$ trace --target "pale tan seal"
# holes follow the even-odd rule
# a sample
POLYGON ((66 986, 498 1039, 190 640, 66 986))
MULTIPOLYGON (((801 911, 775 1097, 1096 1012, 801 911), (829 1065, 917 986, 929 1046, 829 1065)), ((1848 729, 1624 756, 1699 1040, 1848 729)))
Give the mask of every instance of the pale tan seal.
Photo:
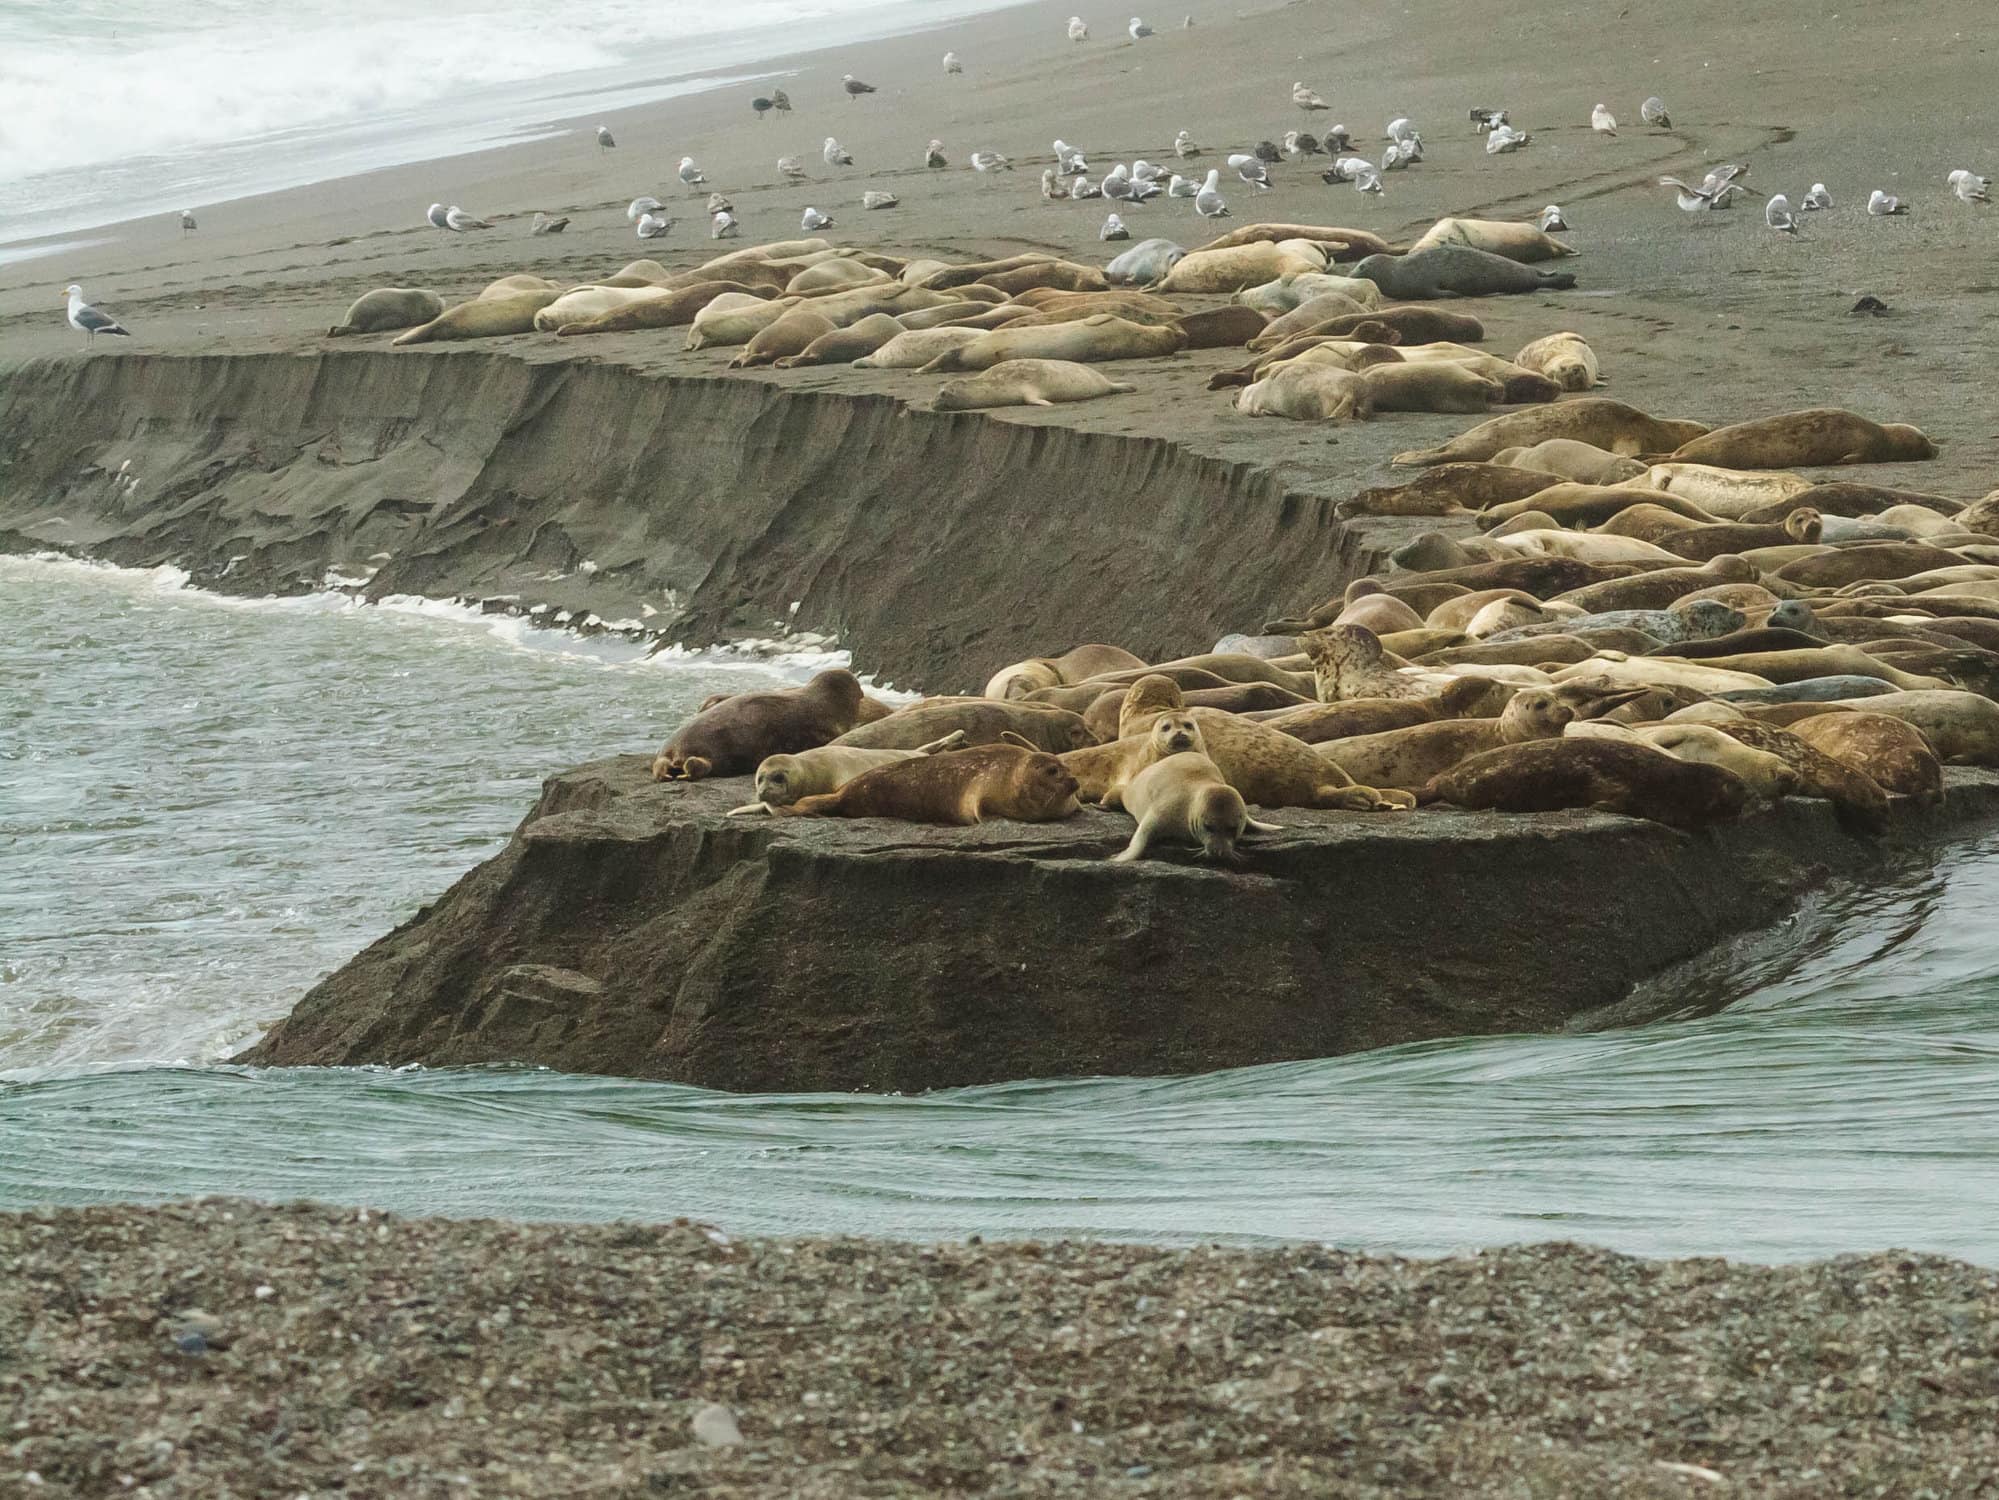
POLYGON ((1320 272, 1325 268, 1325 258, 1299 243, 1260 242, 1192 252, 1178 261, 1160 283, 1157 290, 1168 293, 1232 293, 1291 274, 1320 272))
POLYGON ((978 278, 979 284, 995 288, 1011 296, 1033 289, 1057 289, 1069 291, 1106 291, 1110 285, 1101 269, 1066 261, 1052 260, 987 274, 978 278))
POLYGON ((1218 250, 1264 242, 1305 241, 1319 246, 1330 259, 1342 262, 1358 260, 1370 254, 1391 253, 1395 247, 1371 232, 1347 227, 1268 222, 1242 226, 1196 248, 1200 251, 1218 250))
POLYGON ((1522 514, 1538 512, 1565 526, 1600 525, 1631 506, 1646 505, 1669 510, 1695 521, 1712 522, 1715 518, 1693 503, 1664 492, 1627 485, 1603 485, 1557 480, 1522 500, 1491 506, 1481 513, 1478 523, 1482 529, 1491 529, 1522 514))
POLYGON ((1156 326, 1133 323, 1110 314, 1096 314, 1076 322, 1023 328, 1008 325, 962 346, 943 351, 924 368, 925 374, 980 371, 1009 360, 1036 360, 1084 362, 1163 357, 1185 348, 1186 336, 1177 326, 1156 326))
POLYGON ((1566 391, 1577 392, 1589 390, 1604 383, 1598 355, 1582 336, 1570 331, 1562 331, 1536 340, 1523 347, 1514 358, 1514 363, 1547 376, 1566 391))
POLYGON ((1586 442, 1610 452, 1625 455, 1670 452, 1707 431, 1706 425, 1688 420, 1655 418, 1621 402, 1606 398, 1584 397, 1491 418, 1439 447, 1396 454, 1392 462, 1401 465, 1426 465, 1456 461, 1484 461, 1505 448, 1532 445, 1550 438, 1565 437, 1586 442))
POLYGON ((1153 843, 1161 839, 1194 843, 1202 857, 1233 863, 1238 859, 1237 845, 1247 832, 1280 833, 1282 827, 1250 819, 1242 794, 1228 784, 1213 761, 1205 753, 1188 751, 1168 755, 1149 765, 1129 781, 1106 792, 1102 805, 1108 808, 1121 807, 1137 820, 1137 827, 1127 847, 1111 857, 1113 862, 1132 862, 1144 857, 1153 843))
POLYGON ((683 288, 655 288, 650 295, 635 298, 596 316, 566 322, 554 330, 559 337, 573 337, 689 325, 697 313, 719 297, 730 294, 764 300, 772 294, 741 283, 714 281, 683 288))
POLYGON ((778 357, 774 363, 779 368, 804 367, 831 364, 849 364, 878 350, 904 331, 898 320, 888 314, 874 314, 843 328, 836 328, 816 339, 797 354, 778 357))
POLYGON ((784 288, 787 294, 808 297, 892 280, 881 271, 844 258, 834 258, 816 263, 794 275, 784 288))
POLYGON ((1417 363, 1385 363, 1373 365, 1359 373, 1367 393, 1367 403, 1371 411, 1455 413, 1482 412, 1507 394, 1503 383, 1462 364, 1448 361, 1428 361, 1417 363))
POLYGON ((535 314, 533 326, 536 331, 553 332, 569 322, 589 320, 624 305, 661 295, 660 289, 654 287, 616 288, 589 285, 571 288, 535 314))
POLYGON ((1948 764, 1999 767, 1999 704, 1977 693, 1954 689, 1899 691, 1866 698, 1844 700, 1832 706, 1885 715, 1901 720, 1918 730, 1940 760, 1948 764))
POLYGON ((1270 321, 1247 342, 1251 350, 1268 350, 1335 317, 1363 314, 1369 311, 1371 304, 1365 304, 1341 292, 1333 291, 1321 293, 1301 303, 1290 311, 1270 321))
POLYGON ((944 383, 933 404, 936 411, 954 411, 1019 406, 1047 407, 1136 391, 1136 385, 1113 380, 1090 366, 1065 360, 1038 358, 1007 359, 974 375, 944 383))
POLYGON ((1424 628, 1424 618, 1405 601, 1384 593, 1374 593, 1361 596, 1344 607, 1334 623, 1363 626, 1380 637, 1397 632, 1424 628))
POLYGON ((1059 656, 1028 659, 1005 667, 991 677, 982 691, 985 697, 1004 700, 1021 700, 1036 689, 1083 683, 1108 673, 1147 670, 1147 664, 1140 658, 1119 647, 1098 642, 1076 646, 1059 656))
POLYGON ((1670 454, 1672 462, 1705 464, 1736 469, 1780 469, 1829 465, 1927 460, 1936 457, 1936 445, 1918 428, 1905 424, 1880 424, 1855 413, 1837 408, 1815 408, 1747 421, 1719 428, 1685 442, 1670 454))
POLYGON ((1079 812, 1075 779, 1054 755, 1013 744, 993 744, 911 758, 864 772, 832 793, 807 797, 793 804, 771 809, 777 816, 880 817, 923 823, 971 825, 996 817, 1029 822, 1056 821, 1079 812))
POLYGON ((843 747, 913 749, 958 731, 970 746, 998 743, 1010 734, 1052 754, 1096 743, 1080 714, 1049 705, 973 698, 943 698, 919 701, 874 722, 862 722, 842 733, 835 742, 843 747))
POLYGON ((1535 223, 1447 217, 1437 220, 1408 250, 1411 255, 1436 245, 1458 244, 1527 264, 1580 254, 1575 248, 1549 235, 1535 223))
POLYGON ((983 337, 982 332, 974 329, 942 327, 907 331, 892 338, 873 354, 854 362, 856 368, 889 369, 921 369, 945 351, 963 346, 983 337))
POLYGON ((748 774, 768 755, 799 752, 829 743, 859 723, 865 694, 858 679, 848 670, 822 670, 800 688, 731 695, 700 711, 670 737, 652 764, 653 780, 687 780, 748 774))
POLYGON ((1334 513, 1343 518, 1363 516, 1447 516, 1463 514, 1526 497, 1548 486, 1551 477, 1543 473, 1486 462, 1446 463, 1426 470, 1405 484, 1367 489, 1336 505, 1334 513))
POLYGON ((1637 459, 1616 454, 1573 439, 1559 438, 1501 450, 1492 457, 1494 463, 1551 474, 1558 479, 1595 486, 1611 486, 1629 484, 1647 472, 1646 466, 1637 459))
POLYGON ((429 322, 410 329, 393 340, 393 345, 402 346, 439 341, 459 341, 527 333, 533 330, 535 315, 561 295, 552 288, 475 299, 448 309, 429 322))
POLYGON ((1562 667, 1552 674, 1557 683, 1576 682, 1592 686, 1639 687, 1659 686, 1684 687, 1707 695, 1772 687, 1769 678, 1698 662, 1653 656, 1634 657, 1622 652, 1608 651, 1583 662, 1562 667))
POLYGON ((412 328, 437 318, 444 310, 442 297, 427 289, 390 287, 376 289, 365 293, 351 304, 341 323, 328 328, 327 337, 341 337, 412 328))
POLYGON ((756 802, 728 810, 728 816, 766 814, 774 807, 792 804, 805 796, 829 794, 864 772, 905 759, 962 747, 967 739, 963 731, 958 731, 912 750, 892 749, 868 749, 830 744, 794 754, 769 755, 758 766, 755 773, 756 802))
POLYGON ((718 346, 724 347, 746 344, 757 334, 783 316, 795 305, 794 298, 763 299, 754 295, 726 294, 714 299, 696 313, 691 322, 684 347, 689 351, 718 346))
POLYGON ((1698 505, 1718 520, 1741 520, 1757 509, 1786 500, 1814 487, 1811 481, 1798 475, 1780 472, 1748 472, 1706 464, 1668 462, 1651 464, 1633 485, 1669 492, 1698 505))
POLYGON ((1291 364, 1242 389, 1234 402, 1235 410, 1249 416, 1272 416, 1300 420, 1322 421, 1364 418, 1371 413, 1370 392, 1359 374, 1327 364, 1291 364))
POLYGON ((798 354, 820 338, 838 331, 832 321, 812 310, 809 304, 801 304, 791 308, 753 336, 737 355, 729 361, 729 368, 746 368, 775 363, 779 358, 798 354))
POLYGON ((1489 535, 1488 543, 1497 555, 1530 555, 1566 557, 1599 565, 1625 563, 1673 565, 1682 559, 1650 542, 1610 533, 1575 532, 1557 527, 1515 531, 1503 535, 1496 531, 1489 535))
POLYGON ((1683 567, 1660 568, 1623 576, 1586 581, 1563 589, 1550 591, 1552 602, 1575 605, 1588 614, 1623 609, 1663 609, 1685 596, 1717 585, 1755 583, 1757 571, 1740 556, 1724 555, 1695 568, 1683 567))
POLYGON ((1445 719, 1382 732, 1319 743, 1315 752, 1335 763, 1358 783, 1420 794, 1438 775, 1472 755, 1503 745, 1557 736, 1575 719, 1575 711, 1550 689, 1524 689, 1515 694, 1498 717, 1445 719))

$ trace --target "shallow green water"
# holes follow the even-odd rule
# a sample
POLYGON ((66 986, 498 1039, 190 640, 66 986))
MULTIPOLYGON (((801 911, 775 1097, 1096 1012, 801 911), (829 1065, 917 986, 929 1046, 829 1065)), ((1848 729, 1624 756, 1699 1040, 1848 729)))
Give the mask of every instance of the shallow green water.
POLYGON ((331 598, 247 604, 187 593, 163 577, 0 558, 0 1080, 0 1207, 228 1193, 363 1202, 404 1211, 579 1218, 701 1216, 733 1229, 930 1236, 1091 1234, 1172 1240, 1304 1237, 1413 1253, 1568 1236, 1647 1253, 1724 1253, 1771 1260, 1904 1245, 1999 1263, 1999 837, 1969 838, 1936 861, 1890 867, 1868 890, 1832 891, 1789 924, 1658 982, 1689 1004, 1740 996, 1722 1015, 1602 1036, 1454 1042, 1185 1079, 1023 1083, 914 1098, 746 1097, 526 1070, 248 1072, 212 1064, 324 973, 499 845, 547 772, 611 750, 648 748, 691 703, 769 670, 708 662, 644 663, 511 623, 357 607, 331 598))

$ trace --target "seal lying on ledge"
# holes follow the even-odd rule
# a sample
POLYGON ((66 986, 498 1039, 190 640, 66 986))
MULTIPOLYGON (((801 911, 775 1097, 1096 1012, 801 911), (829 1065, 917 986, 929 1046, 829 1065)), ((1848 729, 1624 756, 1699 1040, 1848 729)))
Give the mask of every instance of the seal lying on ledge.
POLYGON ((364 294, 351 305, 341 323, 328 329, 327 337, 338 337, 404 329, 425 323, 439 316, 444 310, 443 298, 428 289, 390 287, 376 289, 364 294))
POLYGON ((1030 822, 1055 821, 1079 812, 1076 780, 1055 756, 1020 745, 1002 744, 975 747, 911 759, 865 772, 831 794, 806 797, 791 806, 771 809, 775 816, 882 817, 925 823, 972 825, 991 817, 1030 822))
POLYGON ((1424 801, 1442 801, 1470 809, 1531 812, 1584 808, 1642 818, 1684 829, 1737 817, 1748 803, 1748 790, 1739 778, 1718 766, 1680 760, 1651 746, 1594 738, 1538 739, 1485 751, 1466 760, 1431 782, 1422 795, 1424 801))
POLYGON ((832 793, 864 772, 909 759, 960 748, 965 744, 966 732, 959 730, 912 750, 892 749, 869 749, 831 744, 793 754, 768 755, 756 768, 755 785, 758 801, 728 810, 729 817, 771 813, 777 807, 790 805, 805 797, 832 793))
POLYGON ((1105 794, 1104 807, 1123 807, 1139 824, 1126 848, 1111 857, 1113 862, 1134 862, 1144 857, 1153 841, 1171 837, 1195 844, 1202 856, 1234 863, 1238 857, 1236 845, 1246 832, 1281 833, 1281 826, 1251 820, 1243 796, 1223 779, 1217 766, 1205 754, 1189 751, 1168 755, 1142 771, 1128 783, 1105 794))
POLYGON ((749 774, 768 755, 794 753, 821 746, 853 728, 862 718, 864 694, 857 676, 843 669, 827 669, 796 689, 732 695, 700 711, 668 740, 652 764, 653 780, 697 780, 705 777, 749 774))

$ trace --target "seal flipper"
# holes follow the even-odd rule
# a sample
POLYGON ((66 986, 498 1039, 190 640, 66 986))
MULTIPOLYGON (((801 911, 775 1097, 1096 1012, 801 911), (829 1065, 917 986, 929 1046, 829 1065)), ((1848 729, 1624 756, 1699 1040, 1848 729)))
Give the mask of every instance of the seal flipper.
POLYGON ((1246 818, 1244 826, 1246 832, 1253 832, 1263 834, 1275 834, 1285 832, 1284 826, 1272 823, 1268 823, 1246 818))
POLYGON ((730 809, 725 815, 729 817, 764 815, 776 815, 775 810, 771 805, 760 801, 730 809))
POLYGON ((1153 824, 1151 818, 1139 823, 1131 839, 1123 851, 1110 857, 1110 862, 1134 862, 1143 857, 1150 842, 1153 824))

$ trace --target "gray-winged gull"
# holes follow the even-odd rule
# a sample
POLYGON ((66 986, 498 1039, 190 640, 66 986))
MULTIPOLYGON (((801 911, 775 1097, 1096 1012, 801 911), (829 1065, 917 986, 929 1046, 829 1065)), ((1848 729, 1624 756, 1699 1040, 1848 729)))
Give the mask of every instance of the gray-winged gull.
POLYGON ((85 302, 81 286, 72 283, 65 290, 67 305, 67 321, 71 327, 86 333, 87 345, 93 342, 96 334, 105 333, 110 335, 130 337, 130 333, 108 315, 85 302))

